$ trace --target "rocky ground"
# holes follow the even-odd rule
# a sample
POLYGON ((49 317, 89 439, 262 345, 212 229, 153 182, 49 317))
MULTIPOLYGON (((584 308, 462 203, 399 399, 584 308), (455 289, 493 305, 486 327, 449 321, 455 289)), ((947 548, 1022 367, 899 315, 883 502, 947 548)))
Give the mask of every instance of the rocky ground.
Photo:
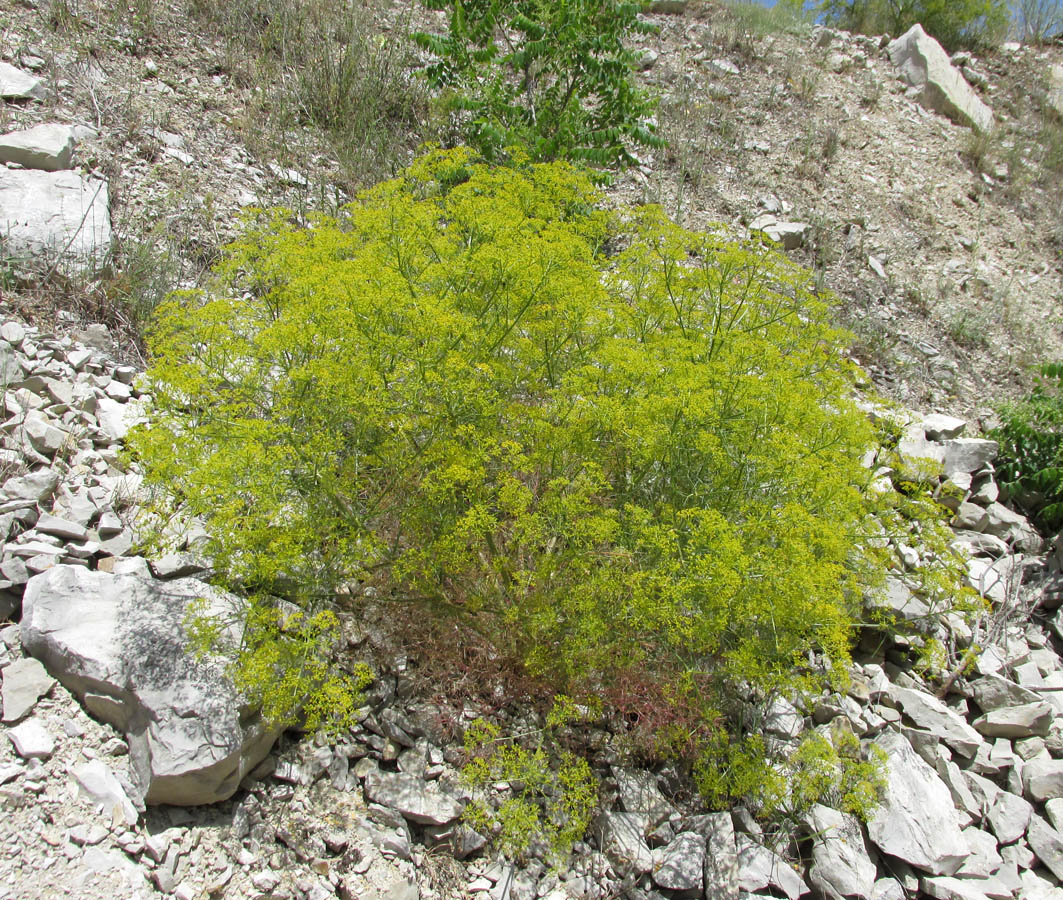
MULTIPOLYGON (((901 440, 874 459, 884 492, 917 460, 935 459, 969 585, 990 600, 990 612, 966 619, 938 610, 916 574, 934 553, 914 540, 892 544, 887 588, 868 602, 910 622, 906 634, 869 627, 858 649, 849 689, 799 709, 780 702, 767 725, 771 739, 785 742, 810 729, 850 731, 889 758, 889 790, 868 824, 820 806, 781 839, 740 810, 706 814, 687 798, 670 772, 631 768, 604 749, 592 761, 604 787, 600 815, 569 863, 551 868, 536 852, 518 866, 507 862, 460 818, 473 793, 460 777, 459 731, 481 715, 532 715, 472 698, 461 709, 444 708, 415 676, 416 654, 375 652, 378 673, 356 727, 339 739, 272 733, 228 694, 216 669, 185 655, 180 638, 188 599, 209 594, 220 604, 236 601, 207 587, 196 528, 170 529, 166 552, 141 555, 144 514, 138 478, 121 455, 122 439, 143 411, 133 316, 112 301, 198 280, 246 205, 283 202, 304 210, 343 199, 327 189, 341 165, 311 130, 268 142, 249 133, 255 90, 223 39, 189 31, 180 5, 157 4, 153 25, 86 2, 72 23, 58 15, 71 4, 0 2, 0 106, 8 134, 0 138, 0 210, 6 218, 0 365, 5 385, 0 494, 3 723, 0 727, 0 898, 80 897, 525 898, 820 897, 1063 898, 1063 671, 1059 546, 1000 502, 992 467, 996 446, 977 436, 995 401, 1023 382, 1022 364, 1059 355, 1061 284, 1057 185, 1017 134, 1049 110, 1059 49, 1008 48, 993 59, 956 58, 976 119, 984 103, 1001 127, 986 144, 952 107, 944 114, 901 78, 887 42, 826 31, 764 34, 698 6, 681 17, 660 16, 644 77, 665 94, 660 121, 673 147, 611 188, 617 199, 660 201, 690 225, 719 218, 777 239, 839 293, 877 386, 921 413, 893 413, 901 440), (919 662, 930 637, 954 653, 980 647, 973 669, 956 679, 919 662), (192 795, 207 806, 169 805, 192 795)), ((352 651, 376 641, 362 622, 346 621, 352 651)))

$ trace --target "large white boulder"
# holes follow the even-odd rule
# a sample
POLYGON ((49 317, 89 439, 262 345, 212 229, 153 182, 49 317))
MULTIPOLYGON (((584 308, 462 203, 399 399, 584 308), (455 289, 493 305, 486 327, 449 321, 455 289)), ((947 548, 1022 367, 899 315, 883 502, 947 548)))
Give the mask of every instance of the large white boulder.
POLYGON ((267 726, 236 692, 219 661, 198 659, 186 646, 184 622, 189 602, 205 597, 212 612, 232 614, 236 599, 205 583, 190 578, 162 583, 142 578, 88 570, 78 566, 59 565, 29 580, 24 597, 21 636, 24 649, 43 663, 49 672, 80 698, 90 712, 124 732, 128 741, 132 774, 147 804, 194 805, 217 802, 232 796, 243 777, 267 755, 279 732, 267 726))
POLYGON ((966 125, 983 132, 991 130, 994 124, 993 113, 964 78, 960 71, 953 66, 948 55, 938 42, 924 31, 921 25, 916 24, 906 33, 890 43, 887 48, 891 61, 907 84, 922 88, 919 99, 924 106, 946 116, 961 125, 966 125))
POLYGON ((106 262, 111 248, 111 230, 108 186, 105 181, 82 176, 72 171, 47 172, 32 170, 11 170, 0 167, 0 243, 7 259, 39 258, 47 265, 58 264, 62 271, 96 273, 106 262))
POLYGON ((957 814, 949 790, 927 763, 918 755, 904 736, 892 731, 882 735, 876 742, 888 756, 887 788, 882 803, 875 808, 867 824, 869 838, 882 852, 899 858, 915 867, 936 875, 950 875, 956 872, 970 853, 970 849, 960 830, 957 814))

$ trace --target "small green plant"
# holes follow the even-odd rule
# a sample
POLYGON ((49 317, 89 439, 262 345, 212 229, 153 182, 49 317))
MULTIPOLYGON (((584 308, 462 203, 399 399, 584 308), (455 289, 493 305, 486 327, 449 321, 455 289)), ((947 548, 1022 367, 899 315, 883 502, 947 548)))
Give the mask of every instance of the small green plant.
POLYGON ((998 476, 1012 501, 1017 503, 1046 530, 1055 531, 1063 524, 1063 363, 1050 363, 1042 366, 1031 393, 1023 400, 1004 406, 1000 411, 1001 425, 990 434, 1000 442, 1000 455, 997 465, 998 476))
POLYGON ((866 820, 881 799, 886 786, 884 758, 881 750, 872 745, 865 753, 851 731, 834 735, 833 742, 817 731, 803 737, 794 750, 771 770, 765 771, 761 761, 765 755, 763 738, 753 735, 738 743, 722 734, 716 746, 709 745, 695 767, 695 778, 702 795, 713 807, 725 808, 733 798, 741 798, 757 816, 796 824, 817 803, 833 806, 866 820))
POLYGON ((332 664, 332 651, 341 635, 338 619, 329 609, 308 614, 297 608, 285 610, 273 597, 253 597, 242 608, 232 611, 232 620, 221 618, 205 599, 190 604, 184 621, 193 651, 202 656, 218 653, 228 660, 230 677, 251 705, 260 709, 267 722, 276 727, 300 726, 311 733, 323 727, 337 734, 354 725, 353 713, 361 704, 363 690, 374 680, 371 670, 363 663, 344 671, 332 664))
POLYGON ((631 145, 662 146, 650 117, 655 104, 634 84, 633 75, 639 54, 624 45, 628 35, 653 31, 639 16, 642 3, 629 0, 424 0, 427 8, 449 12, 447 35, 416 33, 416 42, 435 57, 425 72, 432 86, 442 90, 448 107, 463 116, 467 141, 488 159, 499 159, 510 146, 522 146, 533 160, 572 159, 603 167, 634 164, 631 145))
POLYGON ((557 746, 553 732, 562 723, 552 713, 546 728, 520 738, 503 736, 498 726, 481 719, 474 722, 465 733, 465 749, 468 761, 462 770, 463 780, 481 796, 466 808, 464 818, 470 827, 493 838, 498 849, 508 858, 521 859, 537 844, 545 844, 556 861, 563 861, 571 851, 572 845, 585 835, 598 802, 598 784, 585 760, 557 746), (507 789, 501 795, 495 788, 503 782, 507 789))

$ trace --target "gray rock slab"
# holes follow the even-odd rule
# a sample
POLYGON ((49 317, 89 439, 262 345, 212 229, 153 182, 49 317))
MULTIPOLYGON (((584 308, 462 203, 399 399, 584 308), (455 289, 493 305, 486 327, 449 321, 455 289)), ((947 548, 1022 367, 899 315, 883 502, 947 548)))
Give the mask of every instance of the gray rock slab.
POLYGON ((34 719, 29 719, 11 728, 7 733, 8 737, 12 743, 17 754, 24 759, 49 759, 55 751, 55 739, 41 723, 34 719))
POLYGON ((80 795, 99 807, 112 821, 131 827, 136 825, 139 817, 137 810, 113 772, 101 760, 92 760, 73 769, 71 773, 80 795))
POLYGON ((43 99, 48 95, 44 83, 38 78, 5 62, 0 62, 0 98, 7 100, 18 100, 43 99))
POLYGON ((369 773, 365 780, 365 793, 368 800, 396 810, 405 818, 415 823, 427 825, 446 825, 461 816, 464 805, 459 799, 443 792, 438 785, 413 776, 400 773, 382 772, 378 770, 369 773))
POLYGON ((966 758, 973 758, 979 747, 984 741, 983 737, 960 716, 931 694, 894 685, 890 689, 889 695, 905 714, 920 728, 930 732, 966 758))
POLYGON ((52 497, 59 483, 58 473, 51 469, 41 469, 22 476, 14 476, 3 483, 2 490, 7 499, 14 501, 19 500, 32 501, 36 503, 44 502, 52 497))
POLYGON ((1044 736, 1048 734, 1054 717, 1054 708, 1043 700, 1018 706, 1001 707, 992 710, 973 721, 973 727, 980 733, 989 737, 1024 738, 1032 736, 1044 736))
POLYGON ((755 892, 765 889, 773 889, 781 891, 791 900, 795 900, 809 893, 810 889, 795 869, 783 858, 769 849, 755 842, 750 836, 741 833, 736 835, 736 842, 739 865, 739 884, 742 891, 755 892))
POLYGON ((1002 707, 1017 706, 1040 702, 1041 699, 1039 695, 1015 682, 996 674, 989 674, 972 680, 969 684, 973 697, 985 713, 1002 707))
POLYGON ((1022 773, 1023 787, 1027 799, 1037 802, 1043 802, 1051 799, 1063 797, 1063 760, 1042 757, 1029 760, 1024 763, 1022 773))
POLYGON ((912 748, 906 738, 895 732, 886 732, 875 741, 887 755, 888 763, 887 787, 883 801, 873 812, 867 823, 869 838, 882 852, 897 857, 915 867, 937 875, 952 874, 959 869, 970 850, 961 833, 949 790, 933 770, 912 748))
POLYGON ((643 813, 610 811, 602 814, 597 820, 597 826, 603 851, 613 865, 620 870, 629 870, 640 875, 650 871, 654 864, 654 858, 645 838, 647 819, 643 813))
POLYGON ((1063 119, 1063 66, 1057 65, 1052 65, 1049 70, 1048 79, 1048 91, 1046 97, 1047 107, 1058 117, 1063 119))
POLYGON ((1002 791, 990 802, 986 815, 988 822, 1000 844, 1010 844, 1024 836, 1033 812, 1033 806, 1024 798, 1006 791, 1002 791))
POLYGON ((32 710, 38 700, 50 691, 55 682, 38 660, 31 658, 22 658, 16 660, 2 670, 3 722, 16 722, 32 710))
POLYGON ((958 438, 944 441, 945 451, 944 472, 947 478, 959 473, 974 474, 983 469, 997 457, 1000 445, 996 441, 974 438, 958 438))
POLYGON ((98 716, 126 733, 133 776, 145 802, 184 805, 211 803, 226 799, 237 789, 242 778, 265 757, 279 733, 243 704, 220 661, 199 659, 188 650, 184 629, 185 612, 192 600, 206 599, 209 613, 232 617, 239 604, 236 598, 193 578, 161 584, 132 576, 120 576, 61 564, 29 580, 24 597, 21 633, 23 646, 98 716))
POLYGON ((704 884, 704 869, 706 853, 706 842, 704 836, 691 832, 683 832, 667 845, 654 851, 652 877, 654 882, 662 888, 687 894, 701 895, 704 884))
POLYGON ((5 252, 8 258, 24 259, 35 258, 47 265, 59 264, 61 269, 94 274, 102 268, 109 256, 111 245, 111 229, 108 186, 106 182, 69 171, 49 172, 0 168, 0 234, 4 235, 5 252))
POLYGON ((975 881, 952 877, 944 876, 942 877, 928 877, 920 880, 920 886, 923 894, 936 900, 990 900, 989 896, 983 892, 975 881))
POLYGON ((956 874, 958 878, 988 878, 1003 865, 1003 861, 997 851, 997 840, 994 835, 975 827, 970 827, 963 830, 963 835, 971 849, 970 854, 956 874))
POLYGON ((650 831, 675 812, 675 808, 668 801, 658 787, 657 780, 653 773, 645 770, 629 769, 614 766, 612 771, 617 783, 620 804, 626 812, 643 814, 647 818, 650 831))
POLYGON ((740 894, 738 861, 736 841, 732 818, 727 812, 707 814, 701 818, 702 826, 701 830, 706 840, 706 849, 704 879, 704 888, 706 897, 712 897, 718 900, 737 900, 740 894))
POLYGON ((966 421, 952 416, 941 414, 929 414, 920 423, 927 438, 934 441, 941 441, 959 438, 962 434, 966 427, 966 421))
POLYGON ((0 135, 0 162, 15 163, 27 169, 35 169, 47 171, 57 171, 69 168, 76 142, 73 129, 67 125, 48 123, 22 130, 0 135))
POLYGON ((870 608, 889 611, 908 622, 925 627, 930 610, 926 602, 912 591, 902 580, 888 575, 883 590, 869 595, 864 599, 870 608))
POLYGON ((1057 831, 1042 818, 1035 814, 1031 818, 1026 837, 1029 847, 1046 868, 1050 870, 1057 879, 1063 880, 1063 834, 1057 831))
POLYGON ((807 816, 805 823, 811 834, 813 863, 819 879, 843 897, 855 897, 870 900, 876 879, 877 867, 870 857, 870 851, 865 841, 862 828, 858 820, 837 810, 821 805, 815 805, 807 816))
POLYGON ((69 541, 84 541, 88 539, 88 532, 85 527, 75 522, 49 514, 42 514, 33 528, 39 532, 52 535, 69 541))
POLYGON ((920 25, 914 25, 909 31, 889 44, 887 50, 891 61, 907 84, 923 88, 919 97, 922 105, 951 119, 955 122, 984 132, 992 129, 994 122, 992 111, 981 99, 951 62, 941 45, 926 33, 920 25))

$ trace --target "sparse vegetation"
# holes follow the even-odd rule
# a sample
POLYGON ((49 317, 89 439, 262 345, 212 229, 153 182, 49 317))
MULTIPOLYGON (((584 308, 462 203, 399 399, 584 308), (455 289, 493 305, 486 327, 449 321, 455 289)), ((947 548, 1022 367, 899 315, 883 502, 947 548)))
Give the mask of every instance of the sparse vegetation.
MULTIPOLYGON (((201 21, 220 31, 243 56, 242 64, 250 68, 250 77, 262 90, 260 114, 278 135, 277 144, 285 143, 284 135, 292 126, 314 125, 328 134, 350 181, 363 186, 389 176, 407 162, 415 145, 433 134, 427 123, 428 92, 414 74, 406 19, 399 19, 387 30, 381 27, 382 13, 373 6, 333 0, 238 0, 226 4, 205 0, 189 0, 192 13, 201 21)), ((261 131, 261 119, 253 127, 261 131)))
POLYGON ((1010 10, 1006 0, 822 0, 817 8, 829 23, 848 30, 869 34, 887 33, 896 36, 918 23, 950 51, 965 48, 988 48, 996 45, 1006 34, 1010 20, 1010 10))
POLYGON ((1019 0, 1014 4, 1015 10, 1014 27, 1019 38, 1026 43, 1038 44, 1049 41, 1063 33, 1063 4, 1058 0, 1019 0))
POLYGON ((1001 456, 997 464, 999 475, 1011 501, 1019 505, 1047 531, 1056 531, 1063 523, 1063 364, 1043 364, 1030 395, 1020 401, 1004 406, 1000 412, 1002 423, 991 435, 1001 444, 1001 456))

